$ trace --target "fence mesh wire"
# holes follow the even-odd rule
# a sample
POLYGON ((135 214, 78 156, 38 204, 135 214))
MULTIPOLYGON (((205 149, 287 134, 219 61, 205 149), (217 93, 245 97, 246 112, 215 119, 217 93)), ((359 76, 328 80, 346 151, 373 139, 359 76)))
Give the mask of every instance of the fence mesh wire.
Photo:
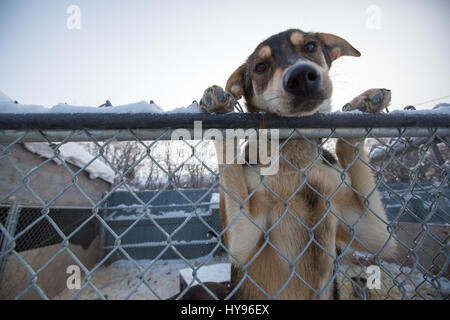
MULTIPOLYGON (((310 230, 311 238, 306 242, 313 243, 325 250, 314 238, 314 230, 327 216, 335 214, 328 204, 322 217, 312 229, 288 210, 290 199, 306 188, 312 189, 319 200, 329 204, 338 188, 352 187, 344 182, 344 177, 349 168, 341 168, 331 162, 325 149, 333 155, 337 138, 356 149, 354 161, 361 160, 373 173, 388 219, 384 222, 398 248, 398 255, 383 260, 377 253, 356 251, 346 246, 337 254, 326 252, 334 261, 333 281, 318 290, 305 283, 319 298, 333 282, 341 299, 448 299, 449 183, 449 155, 448 128, 425 127, 419 130, 408 128, 335 128, 321 133, 321 139, 300 129, 285 129, 278 158, 289 163, 293 171, 305 176, 317 162, 323 162, 344 176, 342 183, 331 195, 323 195, 304 179, 287 200, 272 192, 286 206, 279 220, 267 230, 260 227, 243 208, 259 188, 268 188, 263 176, 245 201, 240 201, 241 209, 240 215, 250 220, 264 235, 264 242, 247 262, 240 261, 224 243, 223 237, 237 220, 231 221, 230 225, 213 226, 203 210, 212 200, 212 194, 219 192, 232 197, 232 190, 227 190, 220 178, 226 167, 218 167, 211 142, 205 140, 167 141, 175 128, 163 128, 151 141, 142 131, 131 129, 109 130, 107 137, 99 137, 98 130, 81 129, 60 131, 56 138, 51 130, 2 131, 0 160, 3 178, 0 193, 1 285, 2 298, 74 298, 107 299, 112 298, 165 299, 174 295, 181 299, 193 285, 198 284, 213 298, 219 298, 206 284, 201 269, 208 265, 232 261, 243 268, 243 276, 225 297, 232 298, 244 281, 249 281, 268 298, 282 297, 290 281, 303 281, 303 274, 293 268, 290 277, 275 290, 269 292, 253 279, 247 269, 268 245, 292 266, 299 261, 306 248, 291 259, 271 241, 270 233, 285 216, 294 217, 295 222, 310 230), (293 139, 302 139, 319 152, 307 168, 298 168, 285 157, 283 147, 293 139), (91 178, 102 178, 93 174, 98 160, 112 172, 113 177, 100 197, 94 197, 82 183, 83 173, 91 169, 91 178), (170 189, 184 200, 172 209, 173 226, 169 229, 155 212, 168 205, 162 205, 157 201, 170 189), (52 181, 52 165, 65 170, 65 179, 55 182, 57 189, 51 196, 42 193, 48 186, 39 184, 39 172, 45 170, 48 181, 52 181), (134 214, 117 219, 105 213, 112 197, 119 192, 126 193, 130 202, 113 206, 120 214, 125 207, 134 214), (196 242, 180 239, 181 230, 191 229, 194 218, 208 235, 208 239, 196 242), (127 238, 145 221, 152 225, 152 232, 158 234, 160 240, 151 242, 135 236, 131 244, 127 238), (82 276, 80 289, 66 289, 66 264, 79 266, 82 276), (83 162, 74 161, 63 148, 74 141, 91 155, 83 162), (381 289, 368 289, 367 266, 376 265, 381 269, 381 289), (30 155, 39 159, 39 164, 30 166, 16 156, 16 148, 22 147, 32 143, 36 148, 26 147, 30 155), (44 272, 56 272, 55 268, 63 269, 58 290, 48 289, 44 272), (70 190, 76 190, 82 204, 77 207, 57 203, 70 190), (193 246, 209 245, 201 258, 190 259, 182 248, 187 245, 193 246), (90 259, 74 245, 81 245, 86 251, 97 235, 103 239, 95 251, 95 259, 90 259), (191 277, 178 294, 179 269, 189 268, 191 277), (142 261, 129 249, 138 247, 147 252, 153 247, 154 257, 142 261), (365 140, 369 161, 362 159, 356 148, 361 139, 365 140), (194 199, 187 194, 188 188, 202 188, 203 193, 194 199), (125 223, 120 232, 113 225, 114 220, 125 223), (178 260, 163 259, 170 250, 178 260), (141 190, 154 190, 150 197, 143 197, 141 190), (68 257, 69 263, 54 264, 63 256, 68 257), (36 264, 32 254, 43 256, 41 263, 36 264), (51 253, 36 251, 51 247, 51 253), (107 245, 102 241, 108 237, 112 241, 107 245)), ((229 273, 229 269, 219 269, 223 273, 229 273)), ((248 162, 244 166, 256 167, 248 162)), ((352 230, 357 225, 348 225, 352 230)))

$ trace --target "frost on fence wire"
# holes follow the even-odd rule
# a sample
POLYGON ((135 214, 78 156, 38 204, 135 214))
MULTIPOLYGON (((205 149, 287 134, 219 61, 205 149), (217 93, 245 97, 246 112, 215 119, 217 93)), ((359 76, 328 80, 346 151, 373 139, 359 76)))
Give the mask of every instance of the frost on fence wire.
MULTIPOLYGON (((168 129, 153 141, 144 141, 134 130, 116 130, 106 140, 98 141, 90 130, 69 131, 60 141, 54 141, 41 131, 39 142, 27 142, 27 132, 1 144, 0 165, 1 180, 0 185, 0 298, 99 299, 165 299, 187 291, 190 286, 207 282, 230 283, 229 251, 222 242, 223 233, 229 226, 221 226, 219 207, 219 192, 228 192, 220 183, 214 148, 209 141, 167 141, 172 131, 168 129), (77 267, 81 280, 70 284, 68 279, 76 275, 77 267), (128 138, 124 141, 117 139, 125 134, 128 138)), ((443 299, 449 296, 448 278, 449 190, 448 177, 450 152, 447 138, 430 127, 428 136, 414 137, 414 132, 399 129, 397 138, 385 138, 368 128, 365 135, 370 160, 367 164, 373 172, 388 218, 386 225, 400 249, 397 255, 384 260, 374 255, 345 248, 336 259, 336 285, 342 299, 443 299), (381 280, 379 289, 369 289, 367 267, 379 266, 381 280)), ((293 129, 286 140, 302 137, 316 147, 321 147, 333 153, 336 139, 342 136, 334 129, 317 144, 315 140, 293 129)), ((314 161, 327 161, 323 153, 314 161)), ((309 168, 292 168, 306 173, 309 168)))

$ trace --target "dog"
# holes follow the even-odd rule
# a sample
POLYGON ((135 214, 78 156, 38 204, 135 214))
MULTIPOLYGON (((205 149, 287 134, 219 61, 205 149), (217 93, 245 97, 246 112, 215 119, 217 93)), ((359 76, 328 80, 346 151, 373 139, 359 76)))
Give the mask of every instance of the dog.
MULTIPOLYGON (((220 288, 220 297, 235 288, 233 299, 337 299, 333 278, 335 270, 334 260, 340 255, 339 248, 350 247, 363 251, 369 250, 381 257, 392 256, 397 251, 386 226, 386 216, 371 171, 367 166, 368 161, 363 139, 339 139, 336 143, 336 157, 326 150, 319 151, 310 141, 319 143, 319 139, 292 139, 281 142, 284 158, 279 158, 279 169, 277 174, 265 176, 263 185, 257 170, 263 166, 234 163, 219 164, 221 186, 228 192, 221 190, 220 213, 223 228, 227 228, 222 240, 231 254, 230 260, 232 265, 231 288, 220 288), (345 179, 334 167, 346 170, 345 179)), ((206 89, 200 103, 202 112, 215 113, 232 112, 237 100, 245 98, 247 112, 262 112, 283 117, 302 117, 329 110, 332 91, 332 83, 328 74, 333 62, 343 56, 359 57, 360 53, 349 42, 334 34, 305 32, 297 29, 291 29, 272 36, 260 43, 246 61, 231 74, 224 90, 217 85, 206 89)), ((381 112, 390 103, 391 91, 386 89, 370 89, 355 98, 343 107, 347 111, 358 109, 364 112, 381 112)), ((217 151, 229 148, 238 153, 237 143, 215 142, 217 151)))

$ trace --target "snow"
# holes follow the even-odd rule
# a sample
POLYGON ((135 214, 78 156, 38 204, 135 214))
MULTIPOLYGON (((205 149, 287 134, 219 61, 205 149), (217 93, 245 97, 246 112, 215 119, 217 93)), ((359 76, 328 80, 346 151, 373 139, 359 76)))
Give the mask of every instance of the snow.
MULTIPOLYGON (((143 207, 139 205, 127 205, 121 204, 112 208, 115 209, 119 209, 122 211, 112 211, 106 218, 106 220, 135 220, 140 217, 143 213, 143 207), (120 214, 124 212, 132 212, 132 214, 120 214)), ((209 209, 198 208, 195 210, 180 210, 160 211, 159 210, 160 214, 151 214, 151 217, 155 219, 176 218, 185 218, 189 216, 207 216, 212 214, 209 209)), ((178 204, 168 204, 167 207, 174 206, 181 206, 178 204)), ((149 219, 145 215, 141 219, 149 219)), ((202 205, 203 203, 198 204, 202 205)))
POLYGON ((213 204, 214 202, 214 204, 218 204, 220 201, 220 194, 218 193, 212 193, 210 202, 213 204))
MULTIPOLYGON (((167 246, 169 243, 166 241, 154 241, 150 242, 145 242, 133 243, 121 244, 122 249, 123 248, 143 248, 152 247, 167 246)), ((217 238, 210 238, 212 239, 202 240, 193 240, 189 241, 183 240, 171 240, 170 244, 172 245, 170 246, 196 245, 213 244, 218 242, 217 238)), ((104 248, 108 249, 112 249, 116 246, 107 246, 104 248)))
POLYGON ((166 113, 172 114, 177 113, 199 113, 200 108, 198 104, 199 103, 193 102, 192 104, 187 107, 182 107, 171 110, 166 113))
POLYGON ((399 115, 403 115, 418 114, 416 115, 424 114, 428 115, 432 114, 435 115, 450 114, 450 108, 446 106, 439 106, 438 104, 438 106, 434 108, 431 110, 395 110, 389 113, 392 114, 399 115))
MULTIPOLYGON (((189 285, 192 279, 192 267, 197 268, 197 277, 204 282, 225 282, 230 280, 230 266, 226 255, 211 257, 204 257, 187 260, 188 264, 183 259, 165 260, 136 260, 137 266, 129 260, 118 260, 109 265, 104 265, 94 271, 89 281, 108 299, 114 300, 127 298, 143 300, 158 299, 152 290, 163 300, 179 293, 181 275, 189 285), (152 291, 140 280, 145 279, 152 291)), ((383 262, 381 269, 381 289, 369 290, 372 299, 400 299, 404 298, 419 299, 445 298, 450 293, 450 282, 447 278, 442 277, 432 284, 430 276, 426 277, 416 269, 401 266, 394 263, 383 262), (402 290, 399 290, 398 284, 402 285, 402 290)), ((345 255, 339 268, 338 276, 339 291, 342 299, 354 299, 352 285, 349 277, 365 277, 364 268, 359 260, 355 261, 353 257, 369 258, 367 262, 372 263, 370 257, 363 253, 356 252, 352 255, 345 255)), ((76 299, 94 300, 100 297, 87 285, 76 299)), ((53 299, 69 299, 78 291, 66 289, 53 299)), ((196 280, 192 285, 197 284, 196 280)))
MULTIPOLYGON (((430 299, 434 297, 442 299, 449 294, 450 287, 448 279, 444 277, 440 277, 437 282, 432 282, 432 277, 429 275, 425 276, 418 268, 412 268, 392 262, 383 261, 380 265, 381 279, 381 289, 369 290, 372 299, 430 299), (440 286, 440 294, 437 287, 440 286)), ((355 251, 351 252, 353 254, 344 256, 339 267, 340 271, 338 274, 338 281, 342 286, 340 290, 341 295, 344 299, 348 299, 352 297, 352 285, 348 279, 352 277, 356 277, 365 276, 365 268, 370 265, 377 265, 373 255, 355 251)))
MULTIPOLYGON (((110 107, 103 107, 77 106, 61 103, 49 108, 39 105, 34 105, 16 104, 9 100, 2 101, 0 98, 0 113, 24 114, 29 113, 56 113, 60 114, 87 113, 113 113, 117 114, 148 113, 155 113, 159 114, 165 112, 161 107, 153 103, 149 103, 145 101, 138 102, 129 104, 110 107)), ((194 113, 198 112, 198 104, 194 101, 192 104, 186 107, 181 107, 167 112, 168 114, 183 113, 194 113)))
MULTIPOLYGON (((205 210, 201 210, 197 209, 198 210, 194 213, 193 211, 189 211, 187 212, 183 210, 178 210, 174 211, 164 212, 161 214, 151 214, 152 218, 156 219, 179 218, 183 218, 187 217, 191 215, 196 216, 203 216, 210 215, 210 212, 205 210)), ((117 215, 117 211, 113 212, 112 212, 111 216, 107 216, 107 220, 135 220, 140 217, 142 213, 127 215, 117 215)), ((146 219, 148 217, 144 216, 143 215, 143 219, 146 219)))
POLYGON ((217 209, 219 208, 220 200, 220 194, 218 193, 212 193, 210 203, 211 203, 210 208, 213 209, 217 209))
POLYGON ((12 102, 12 99, 10 98, 2 92, 0 90, 0 102, 12 102))
MULTIPOLYGON (((91 161, 93 157, 83 146, 76 142, 68 142, 57 148, 60 152, 59 157, 66 162, 81 168, 91 161)), ((115 174, 112 169, 99 159, 96 159, 84 169, 89 173, 89 179, 95 179, 99 178, 109 183, 113 183, 115 174)), ((54 157, 55 152, 48 143, 42 142, 38 142, 36 143, 24 143, 25 148, 31 152, 48 159, 54 157)), ((61 161, 57 158, 52 158, 53 161, 60 165, 61 161)))
MULTIPOLYGON (((436 115, 445 114, 449 114, 450 112, 450 104, 446 103, 441 103, 432 108, 432 110, 427 109, 421 110, 401 110, 397 109, 390 112, 388 113, 391 114, 399 115, 424 114, 428 114, 426 115, 432 114, 436 115)), ((357 109, 353 109, 355 110, 348 111, 344 111, 338 110, 330 112, 322 112, 320 113, 328 115, 344 113, 361 114, 365 114, 365 113, 357 109)))
MULTIPOLYGON (((222 263, 218 264, 209 266, 203 266, 196 271, 196 276, 202 283, 209 282, 219 282, 221 283, 230 281, 231 271, 231 263, 222 263)), ((193 280, 193 272, 195 271, 190 268, 186 268, 181 270, 180 271, 180 275, 189 286, 192 282, 192 286, 200 283, 196 280, 193 280)))
MULTIPOLYGON (((0 113, 24 114, 27 113, 62 113, 66 114, 79 113, 116 113, 120 114, 139 113, 166 113, 170 114, 181 113, 199 113, 199 108, 198 103, 195 101, 187 107, 181 107, 168 111, 164 111, 162 107, 152 102, 150 103, 143 101, 122 105, 107 107, 77 106, 64 103, 60 103, 50 108, 41 105, 25 104, 16 104, 8 97, 0 91, 0 113)), ((395 110, 389 113, 394 114, 402 114, 406 115, 411 113, 418 114, 424 113, 429 114, 446 114, 450 113, 450 104, 444 103, 440 103, 433 108, 433 110, 395 110)), ((325 114, 331 114, 340 113, 344 111, 337 110, 333 112, 321 112, 325 114)), ((362 114, 361 110, 353 110, 347 113, 362 114)))
POLYGON ((437 281, 439 282, 440 290, 443 296, 449 296, 450 294, 450 281, 446 278, 441 278, 437 281))
POLYGON ((360 110, 356 109, 353 110, 344 112, 347 113, 358 114, 362 114, 364 113, 360 110))
MULTIPOLYGON (((32 105, 16 104, 0 92, 0 113, 24 114, 29 113, 56 113, 61 114, 84 113, 114 113, 119 114, 142 113, 164 113, 164 110, 159 106, 153 103, 148 103, 144 101, 112 107, 106 107, 98 108, 86 106, 76 106, 61 103, 49 108, 39 105, 32 105)), ((73 142, 63 144, 59 149, 62 160, 81 168, 94 158, 80 144, 73 142)), ((85 169, 92 179, 100 178, 110 183, 114 182, 114 171, 98 158, 85 169)), ((54 152, 47 143, 25 143, 25 147, 30 151, 43 157, 50 158, 54 157, 54 152)), ((197 112, 199 105, 195 102, 187 107, 183 107, 167 112, 172 114, 177 113, 190 113, 197 112)), ((52 158, 57 164, 61 163, 57 158, 52 158)))
POLYGON ((34 113, 84 113, 161 113, 163 112, 162 108, 155 104, 151 104, 144 101, 137 102, 125 105, 121 105, 113 107, 106 107, 98 108, 86 106, 75 106, 61 103, 49 108, 39 105, 30 105, 16 104, 9 102, 0 102, 0 113, 11 113, 15 114, 34 113))
MULTIPOLYGON (((108 266, 105 265, 93 272, 90 282, 104 295, 106 299, 113 300, 124 299, 134 292, 129 298, 139 300, 153 300, 159 298, 144 284, 140 282, 142 277, 161 299, 166 299, 180 292, 180 277, 179 270, 192 267, 198 267, 204 265, 210 265, 227 262, 227 257, 223 255, 224 256, 204 257, 193 259, 188 259, 189 264, 180 259, 168 260, 160 260, 153 262, 153 260, 136 260, 137 266, 129 260, 119 260, 114 262, 108 266)), ((85 300, 95 300, 100 297, 95 293, 91 287, 87 286, 76 299, 85 300)), ((53 299, 61 300, 69 299, 78 292, 74 290, 65 289, 53 299)))

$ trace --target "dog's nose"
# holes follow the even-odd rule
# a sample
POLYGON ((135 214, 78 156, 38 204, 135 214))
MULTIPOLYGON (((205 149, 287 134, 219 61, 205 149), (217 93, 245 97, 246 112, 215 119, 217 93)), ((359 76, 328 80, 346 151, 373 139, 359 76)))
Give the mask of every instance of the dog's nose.
POLYGON ((283 81, 284 89, 289 93, 296 95, 304 95, 308 96, 317 88, 321 80, 321 76, 317 69, 313 66, 305 63, 292 67, 285 75, 283 81))

